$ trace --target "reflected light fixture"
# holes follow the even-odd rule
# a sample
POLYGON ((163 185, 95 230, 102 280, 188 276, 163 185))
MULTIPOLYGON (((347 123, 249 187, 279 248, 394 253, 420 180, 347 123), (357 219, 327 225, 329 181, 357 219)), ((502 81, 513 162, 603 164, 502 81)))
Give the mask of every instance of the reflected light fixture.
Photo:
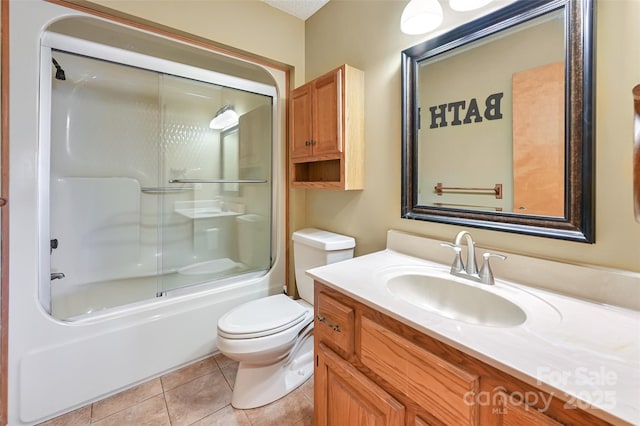
POLYGON ((449 0, 449 5, 452 10, 457 11, 468 11, 478 9, 490 3, 493 0, 449 0))
POLYGON ((239 116, 235 111, 232 106, 227 104, 220 108, 216 113, 215 117, 211 121, 209 125, 210 128, 216 130, 221 130, 238 124, 239 116))
POLYGON ((443 10, 438 0, 411 0, 404 9, 401 18, 401 29, 403 33, 412 35, 423 34, 431 31, 437 28, 443 22, 443 10))

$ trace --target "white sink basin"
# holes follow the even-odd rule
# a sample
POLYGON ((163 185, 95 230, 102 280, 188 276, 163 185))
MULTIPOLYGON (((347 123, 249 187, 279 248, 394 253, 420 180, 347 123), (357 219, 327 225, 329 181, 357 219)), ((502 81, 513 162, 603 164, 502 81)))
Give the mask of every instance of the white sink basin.
POLYGON ((446 278, 425 274, 408 273, 395 276, 389 279, 386 283, 387 289, 395 296, 413 305, 452 319, 474 324, 497 327, 510 327, 522 324, 527 320, 527 315, 518 305, 497 294, 483 289, 473 284, 466 284, 453 278, 446 278))

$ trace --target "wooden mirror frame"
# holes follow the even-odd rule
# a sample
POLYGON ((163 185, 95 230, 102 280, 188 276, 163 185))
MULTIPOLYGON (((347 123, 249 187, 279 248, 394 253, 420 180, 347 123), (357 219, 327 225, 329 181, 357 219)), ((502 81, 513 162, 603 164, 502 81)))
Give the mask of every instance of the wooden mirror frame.
POLYGON ((595 151, 594 54, 593 50, 594 30, 593 26, 594 0, 529 0, 510 4, 504 8, 429 40, 402 51, 402 218, 429 221, 589 243, 595 242, 595 151), (564 217, 539 216, 500 212, 477 211, 418 204, 418 120, 417 83, 419 62, 543 15, 563 9, 565 14, 565 204, 564 217))

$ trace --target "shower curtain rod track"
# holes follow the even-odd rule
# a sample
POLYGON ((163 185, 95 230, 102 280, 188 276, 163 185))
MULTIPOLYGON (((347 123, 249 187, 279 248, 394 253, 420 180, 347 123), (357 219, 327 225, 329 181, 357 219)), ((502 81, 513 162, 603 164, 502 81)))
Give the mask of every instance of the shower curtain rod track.
POLYGON ((267 183, 269 180, 252 179, 228 180, 226 179, 210 179, 212 180, 204 179, 171 179, 168 183, 267 183))

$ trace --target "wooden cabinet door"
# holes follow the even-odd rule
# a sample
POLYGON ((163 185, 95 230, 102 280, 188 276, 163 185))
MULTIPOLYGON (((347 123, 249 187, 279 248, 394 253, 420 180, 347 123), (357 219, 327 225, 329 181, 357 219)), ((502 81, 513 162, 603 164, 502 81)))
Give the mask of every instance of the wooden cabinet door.
POLYGON ((343 113, 342 106, 343 102, 342 97, 343 71, 341 69, 320 78, 314 82, 314 97, 313 120, 314 135, 313 140, 313 155, 318 156, 335 154, 339 154, 342 150, 342 119, 343 113))
POLYGON ((290 123, 291 121, 290 132, 291 144, 290 155, 292 159, 304 158, 310 156, 312 152, 312 147, 311 143, 313 138, 312 120, 312 86, 308 84, 295 89, 291 94, 290 111, 290 123))
POLYGON ((561 426, 563 424, 547 416, 543 413, 535 408, 531 407, 520 401, 519 401, 503 392, 500 392, 499 396, 501 404, 500 410, 503 426, 561 426))
POLYGON ((448 425, 465 426, 475 426, 479 425, 478 404, 468 402, 473 401, 479 390, 479 376, 462 369, 457 365, 439 357, 408 340, 386 327, 362 314, 360 324, 360 361, 371 371, 384 380, 435 418, 448 425))
POLYGON ((320 342, 318 346, 315 376, 315 426, 399 426, 404 424, 405 414, 404 406, 352 366, 320 342))

